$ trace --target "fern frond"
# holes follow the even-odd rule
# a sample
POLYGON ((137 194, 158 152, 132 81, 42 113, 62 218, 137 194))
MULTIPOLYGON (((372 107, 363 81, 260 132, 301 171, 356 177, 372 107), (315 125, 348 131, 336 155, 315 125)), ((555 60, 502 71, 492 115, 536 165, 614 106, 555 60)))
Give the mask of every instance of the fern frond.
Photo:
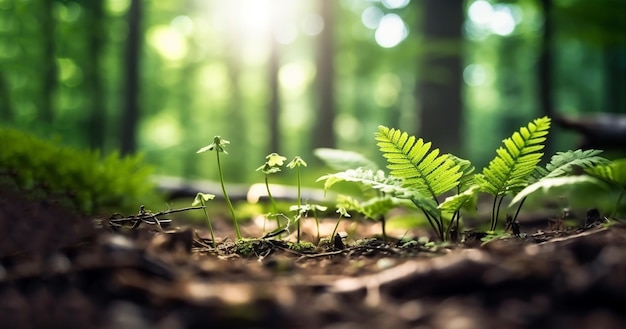
POLYGON ((409 200, 400 199, 388 196, 377 198, 373 198, 363 202, 361 202, 354 198, 347 196, 339 196, 337 200, 337 207, 358 212, 371 219, 378 220, 388 212, 400 206, 407 206, 411 208, 412 204, 409 200))
POLYGON ((324 175, 317 179, 317 182, 324 181, 324 189, 327 190, 337 183, 344 181, 361 183, 361 184, 366 185, 385 193, 404 194, 408 191, 402 187, 402 181, 399 179, 392 176, 388 176, 381 170, 374 171, 368 169, 358 168, 356 169, 350 169, 336 173, 324 175))
POLYGON ((465 191, 469 188, 475 183, 474 175, 475 168, 470 161, 450 154, 449 156, 455 163, 459 165, 459 169, 462 174, 460 178, 458 188, 460 192, 465 191))
POLYGON ((396 129, 391 129, 380 125, 376 134, 377 145, 388 163, 387 167, 391 175, 402 179, 404 187, 417 190, 424 195, 429 195, 434 199, 441 194, 457 186, 461 177, 460 166, 453 161, 447 154, 439 155, 439 149, 430 150, 431 143, 415 137, 396 129))
POLYGON ((539 180, 539 181, 528 186, 519 192, 512 200, 509 205, 510 207, 520 202, 532 194, 535 194, 541 192, 545 195, 559 195, 565 193, 569 193, 576 189, 579 190, 590 190, 591 188, 598 187, 603 189, 607 189, 607 185, 600 180, 590 176, 584 175, 577 176, 551 177, 539 180))
POLYGON ((575 166, 583 169, 599 165, 608 164, 610 161, 598 155, 603 151, 594 149, 584 150, 579 149, 574 151, 558 152, 552 157, 550 162, 546 166, 547 175, 543 176, 547 178, 564 176, 570 174, 575 166))
POLYGON ((589 168, 585 170, 587 173, 595 177, 611 184, 619 187, 622 189, 626 189, 626 158, 612 161, 610 163, 589 168))
POLYGON ((357 168, 361 168, 374 170, 374 171, 379 169, 377 164, 367 158, 363 155, 357 152, 336 149, 328 148, 316 148, 313 153, 327 165, 334 170, 340 171, 357 168))
POLYGON ((528 179, 533 172, 540 161, 543 153, 539 152, 545 147, 543 143, 550 127, 551 120, 547 117, 542 117, 535 120, 519 130, 510 137, 503 141, 503 146, 498 149, 496 158, 491 161, 488 167, 483 170, 482 174, 476 175, 476 180, 480 185, 482 190, 496 196, 502 196, 512 191, 518 191, 525 187, 528 183, 528 179))
POLYGON ((458 194, 449 197, 444 200, 438 207, 440 209, 452 213, 456 212, 462 208, 467 210, 471 212, 475 212, 477 204, 477 197, 480 187, 476 184, 471 186, 464 191, 458 194))

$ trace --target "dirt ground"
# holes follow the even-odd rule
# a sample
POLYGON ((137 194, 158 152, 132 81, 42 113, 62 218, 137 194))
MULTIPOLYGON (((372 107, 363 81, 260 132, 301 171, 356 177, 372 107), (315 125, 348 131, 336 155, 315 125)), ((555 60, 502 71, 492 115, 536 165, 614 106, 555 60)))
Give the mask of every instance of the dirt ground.
MULTIPOLYGON (((444 328, 448 329, 519 328, 626 328, 626 225, 531 232, 524 238, 512 237, 483 244, 479 242, 443 247, 427 245, 416 240, 383 242, 379 237, 357 242, 351 240, 309 252, 294 251, 283 241, 258 240, 248 257, 235 254, 233 240, 219 239, 218 251, 212 250, 209 232, 192 228, 178 228, 175 220, 169 228, 158 230, 155 225, 142 224, 137 229, 114 232, 91 219, 78 217, 57 207, 53 201, 33 202, 5 190, 0 195, 0 328, 334 328, 444 328)), ((218 236, 232 235, 232 229, 224 223, 217 224, 218 236)), ((254 227, 244 227, 244 236, 253 236, 254 227)))

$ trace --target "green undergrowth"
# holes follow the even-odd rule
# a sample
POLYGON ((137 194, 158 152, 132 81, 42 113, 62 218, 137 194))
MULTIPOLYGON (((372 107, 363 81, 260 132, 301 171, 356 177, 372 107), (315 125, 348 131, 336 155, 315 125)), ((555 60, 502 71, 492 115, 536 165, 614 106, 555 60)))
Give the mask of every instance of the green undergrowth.
POLYGON ((21 131, 0 128, 0 175, 4 188, 13 188, 34 198, 62 200, 62 204, 85 214, 105 214, 112 211, 134 213, 143 204, 154 206, 158 203, 165 204, 157 194, 149 178, 152 172, 152 168, 143 164, 141 156, 120 156, 117 152, 104 156, 97 151, 75 149, 62 146, 59 140, 45 140, 21 131))

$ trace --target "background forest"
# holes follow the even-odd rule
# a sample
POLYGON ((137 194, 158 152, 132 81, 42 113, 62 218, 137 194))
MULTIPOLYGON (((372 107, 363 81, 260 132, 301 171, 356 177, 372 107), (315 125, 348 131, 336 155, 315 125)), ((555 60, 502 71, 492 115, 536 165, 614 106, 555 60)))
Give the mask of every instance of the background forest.
MULTIPOLYGON (((118 150, 124 154, 140 152, 159 174, 195 178, 217 179, 212 157, 195 154, 217 134, 231 141, 229 156, 223 158, 228 181, 253 182, 263 178, 256 170, 269 152, 278 152, 290 159, 297 155, 314 164, 313 148, 332 147, 357 151, 379 160, 373 136, 379 124, 399 128, 432 141, 437 148, 471 159, 478 167, 487 163, 502 139, 535 117, 607 112, 626 113, 626 0, 519 0, 515 1, 455 0, 322 0, 182 0, 102 0, 0 0, 0 124, 49 138, 60 137, 60 143, 74 147, 100 149, 105 154, 118 150)), ((546 153, 577 147, 575 134, 556 128, 546 153)))

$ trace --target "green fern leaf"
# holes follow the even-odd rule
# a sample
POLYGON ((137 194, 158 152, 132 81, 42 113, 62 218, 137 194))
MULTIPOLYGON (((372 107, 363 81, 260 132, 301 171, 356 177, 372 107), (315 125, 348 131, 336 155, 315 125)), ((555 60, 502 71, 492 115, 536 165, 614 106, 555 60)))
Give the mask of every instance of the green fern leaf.
POLYGON ((395 129, 391 129, 384 126, 379 126, 376 138, 379 149, 387 160, 390 174, 403 180, 402 186, 419 191, 423 195, 430 195, 433 199, 455 187, 459 184, 459 179, 462 175, 459 165, 446 154, 439 156, 439 149, 430 150, 431 142, 424 143, 423 139, 410 136, 405 132, 395 129))
POLYGON ((493 195, 501 196, 513 191, 518 191, 524 188, 529 183, 528 179, 535 170, 542 157, 543 153, 540 152, 544 147, 543 143, 550 127, 551 120, 547 117, 542 117, 535 120, 515 133, 509 138, 505 139, 502 146, 496 152, 498 156, 490 162, 488 167, 483 170, 482 174, 476 174, 476 180, 482 190, 493 195))
POLYGON ((318 148, 314 150, 314 154, 319 158, 327 165, 334 170, 341 171, 356 168, 361 168, 375 170, 379 169, 375 163, 359 153, 350 151, 328 148, 318 148))
POLYGON ((510 207, 520 202, 527 197, 533 194, 541 193, 546 196, 552 196, 565 194, 573 192, 575 190, 585 190, 590 191, 594 188, 598 188, 606 190, 608 189, 607 185, 600 180, 586 175, 581 175, 577 176, 551 177, 542 179, 526 187, 517 194, 510 202, 509 207, 510 207))
POLYGON ((467 210, 471 212, 475 212, 477 205, 477 197, 480 187, 477 185, 472 185, 464 191, 458 194, 449 197, 444 200, 438 207, 440 209, 448 212, 453 213, 457 211, 462 208, 467 210))
POLYGON ((626 189, 626 159, 621 159, 615 160, 607 164, 603 165, 596 166, 591 168, 587 168, 585 171, 589 174, 595 177, 611 184, 617 186, 622 189, 626 189))
POLYGON ((392 176, 387 176, 383 171, 379 170, 375 171, 361 168, 349 169, 348 170, 336 173, 324 175, 317 179, 317 181, 324 181, 324 189, 327 190, 337 183, 344 181, 361 183, 362 184, 368 186, 386 193, 404 194, 406 190, 402 186, 401 180, 392 176))
POLYGON ((458 188, 460 192, 465 191, 471 187, 475 182, 474 176, 475 166, 473 166, 469 160, 466 160, 450 154, 450 158, 458 164, 462 175, 459 180, 458 188))
POLYGON ((580 167, 584 169, 598 165, 608 164, 610 161, 602 157, 598 156, 603 151, 594 149, 586 150, 581 150, 580 149, 573 151, 559 152, 551 158, 551 161, 546 166, 547 175, 543 176, 547 178, 564 176, 571 173, 574 167, 580 167))
POLYGON ((400 199, 389 196, 373 198, 363 202, 361 202, 354 198, 347 196, 340 195, 337 200, 337 208, 342 208, 358 212, 371 219, 378 220, 391 210, 401 206, 413 207, 413 204, 409 201, 404 199, 400 199))

